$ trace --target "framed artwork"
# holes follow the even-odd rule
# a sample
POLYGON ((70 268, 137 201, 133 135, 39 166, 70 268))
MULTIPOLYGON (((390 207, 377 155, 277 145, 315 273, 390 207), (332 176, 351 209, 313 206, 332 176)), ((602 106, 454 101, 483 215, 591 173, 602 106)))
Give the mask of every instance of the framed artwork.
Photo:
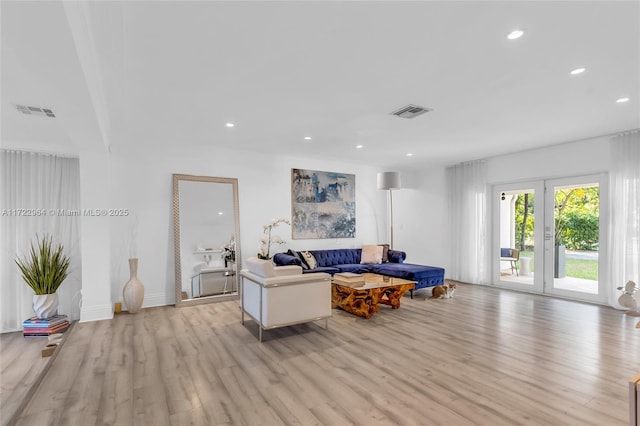
POLYGON ((292 224, 292 239, 321 239, 344 238, 355 238, 356 222, 355 175, 351 174, 297 169, 292 169, 292 224))

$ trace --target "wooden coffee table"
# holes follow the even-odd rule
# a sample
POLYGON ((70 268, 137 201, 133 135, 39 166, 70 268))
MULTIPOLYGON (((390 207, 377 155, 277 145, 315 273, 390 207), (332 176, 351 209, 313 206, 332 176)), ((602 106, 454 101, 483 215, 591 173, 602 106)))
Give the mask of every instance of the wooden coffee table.
POLYGON ((358 287, 352 287, 342 284, 337 284, 334 280, 332 283, 332 304, 333 308, 339 307, 346 311, 358 316, 368 319, 380 310, 380 304, 390 305, 394 309, 399 309, 401 297, 408 291, 414 289, 416 282, 404 279, 391 277, 370 273, 364 273, 365 284, 358 287))

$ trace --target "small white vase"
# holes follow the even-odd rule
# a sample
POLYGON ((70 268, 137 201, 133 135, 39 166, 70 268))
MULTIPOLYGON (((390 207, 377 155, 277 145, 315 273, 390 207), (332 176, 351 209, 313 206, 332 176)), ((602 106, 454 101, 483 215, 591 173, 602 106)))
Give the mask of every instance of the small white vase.
POLYGON ((52 293, 54 294, 36 295, 33 296, 33 309, 37 317, 41 319, 45 319, 57 315, 58 305, 58 297, 57 293, 52 293))
POLYGON ((130 275, 129 281, 125 285, 123 291, 123 299, 129 313, 133 314, 138 312, 142 305, 144 297, 144 287, 141 281, 137 277, 137 273, 138 259, 136 258, 129 259, 130 275))

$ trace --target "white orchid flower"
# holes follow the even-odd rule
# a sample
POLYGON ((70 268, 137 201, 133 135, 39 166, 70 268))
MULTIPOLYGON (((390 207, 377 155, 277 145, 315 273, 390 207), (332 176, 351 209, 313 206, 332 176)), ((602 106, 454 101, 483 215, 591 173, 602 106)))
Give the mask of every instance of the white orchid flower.
POLYGON ((286 242, 281 237, 277 236, 273 236, 271 239, 271 244, 283 244, 286 242))
POLYGON ((259 255, 266 259, 270 259, 270 249, 273 244, 285 244, 285 241, 281 237, 271 235, 272 229, 281 223, 285 223, 290 225, 289 219, 278 217, 265 224, 263 227, 263 234, 260 238, 261 243, 259 247, 260 250, 259 255))

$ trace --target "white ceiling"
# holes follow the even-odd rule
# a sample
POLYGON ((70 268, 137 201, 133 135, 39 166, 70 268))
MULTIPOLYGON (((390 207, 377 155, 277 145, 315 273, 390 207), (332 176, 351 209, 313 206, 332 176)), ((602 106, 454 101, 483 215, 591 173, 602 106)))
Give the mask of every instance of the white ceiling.
POLYGON ((358 2, 152 2, 1 2, 1 115, 2 146, 72 153, 109 147, 114 152, 135 145, 149 150, 162 144, 178 144, 187 148, 218 144, 242 150, 298 154, 414 170, 435 164, 448 164, 640 128, 640 2, 358 2), (390 116, 390 112, 411 102, 434 110, 411 120, 390 116), (15 110, 14 103, 53 108, 56 119, 24 116, 15 110), (524 37, 510 42, 505 36, 516 27, 525 30, 524 37), (569 72, 580 65, 588 69, 583 75, 571 76, 569 72), (624 95, 632 100, 622 104, 614 102, 624 95), (237 127, 224 127, 231 120, 237 127))

